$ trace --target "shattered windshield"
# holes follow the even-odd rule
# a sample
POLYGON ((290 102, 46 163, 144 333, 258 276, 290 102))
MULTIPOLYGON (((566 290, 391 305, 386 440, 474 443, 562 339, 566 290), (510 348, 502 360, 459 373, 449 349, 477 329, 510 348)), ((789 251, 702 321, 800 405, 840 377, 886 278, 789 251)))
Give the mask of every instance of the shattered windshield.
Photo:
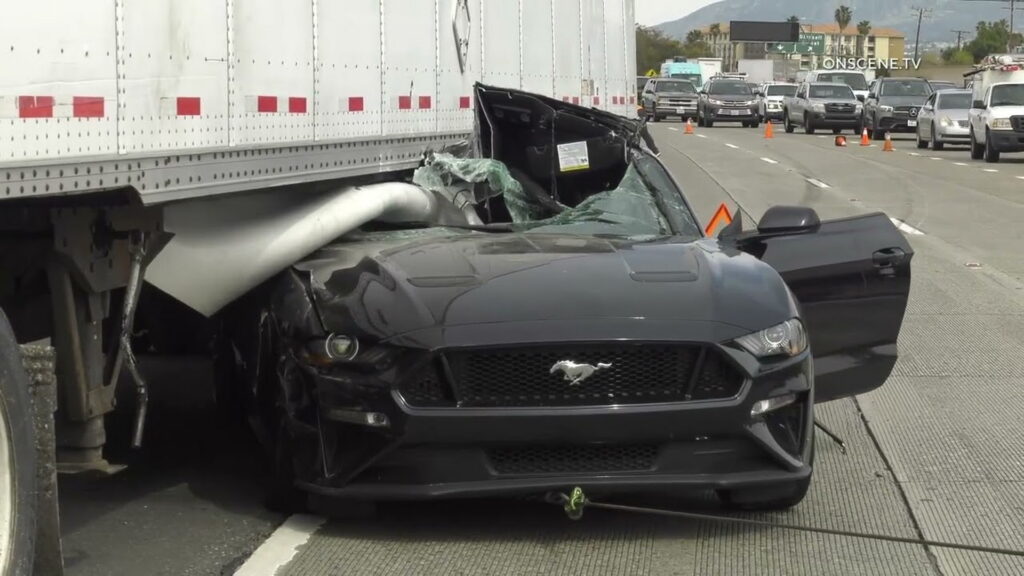
POLYGON ((575 206, 566 206, 556 201, 522 174, 515 174, 503 163, 494 159, 458 158, 449 154, 436 154, 413 175, 414 183, 455 200, 474 204, 486 211, 488 200, 501 199, 512 222, 493 224, 487 230, 497 232, 556 233, 615 236, 632 238, 676 235, 699 237, 700 231, 687 207, 660 167, 648 159, 637 163, 630 163, 615 188, 590 195, 575 206))

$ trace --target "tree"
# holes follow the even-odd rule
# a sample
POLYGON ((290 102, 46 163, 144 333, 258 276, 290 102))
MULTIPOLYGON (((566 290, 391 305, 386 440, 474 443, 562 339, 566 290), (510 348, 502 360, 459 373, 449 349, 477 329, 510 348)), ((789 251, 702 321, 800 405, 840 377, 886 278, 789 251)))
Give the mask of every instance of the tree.
POLYGON ((863 20, 857 23, 857 29, 861 46, 860 52, 862 57, 867 57, 867 38, 870 34, 872 26, 869 20, 863 20))
POLYGON ((974 59, 972 53, 964 49, 958 50, 954 47, 945 48, 941 53, 941 57, 944 63, 952 65, 969 66, 974 63, 974 59))
MULTIPOLYGON (((974 62, 978 62, 985 57, 991 54, 1004 52, 1007 45, 1011 39, 1007 21, 1004 19, 999 21, 989 22, 982 21, 977 24, 975 38, 964 46, 964 50, 971 54, 974 62)), ((1011 45, 1020 45, 1022 38, 1021 33, 1014 33, 1011 45)))
POLYGON ((709 28, 709 33, 714 40, 721 34, 721 27, 720 23, 712 23, 709 28))
POLYGON ((643 74, 652 69, 658 72, 663 62, 676 56, 683 56, 684 46, 681 42, 666 36, 658 30, 637 25, 636 30, 637 62, 637 74, 643 74))
POLYGON ((834 17, 839 29, 839 41, 838 45, 840 54, 843 54, 842 46, 845 30, 852 20, 853 14, 852 10, 847 5, 841 5, 835 10, 834 17))
POLYGON ((793 15, 788 18, 787 18, 786 22, 793 24, 794 23, 799 24, 800 20, 799 16, 793 15))

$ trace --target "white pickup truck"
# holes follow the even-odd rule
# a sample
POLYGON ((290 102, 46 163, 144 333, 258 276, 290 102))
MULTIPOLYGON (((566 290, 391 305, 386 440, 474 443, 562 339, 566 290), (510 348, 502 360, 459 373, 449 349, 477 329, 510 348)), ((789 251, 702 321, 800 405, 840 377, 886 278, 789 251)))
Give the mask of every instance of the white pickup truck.
POLYGON ((972 85, 972 104, 969 112, 971 155, 972 159, 983 159, 987 162, 998 162, 1002 152, 1024 152, 1024 55, 995 55, 986 58, 971 75, 975 76, 972 85))

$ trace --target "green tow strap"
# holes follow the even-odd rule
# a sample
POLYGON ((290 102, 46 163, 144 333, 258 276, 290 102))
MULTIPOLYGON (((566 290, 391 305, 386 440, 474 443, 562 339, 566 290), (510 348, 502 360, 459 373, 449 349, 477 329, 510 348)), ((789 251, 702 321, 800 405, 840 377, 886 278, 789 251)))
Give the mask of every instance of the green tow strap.
POLYGON ((578 520, 582 517, 584 508, 586 504, 586 497, 583 491, 580 487, 574 487, 571 494, 565 502, 564 509, 568 517, 573 520, 578 520))

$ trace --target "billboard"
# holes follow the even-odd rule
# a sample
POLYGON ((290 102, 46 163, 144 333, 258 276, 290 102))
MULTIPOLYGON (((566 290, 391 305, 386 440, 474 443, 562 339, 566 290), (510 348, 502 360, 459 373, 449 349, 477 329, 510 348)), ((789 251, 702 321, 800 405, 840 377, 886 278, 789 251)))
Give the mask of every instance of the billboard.
POLYGON ((731 21, 729 29, 730 41, 735 42, 799 42, 800 26, 798 22, 737 21, 731 21))

